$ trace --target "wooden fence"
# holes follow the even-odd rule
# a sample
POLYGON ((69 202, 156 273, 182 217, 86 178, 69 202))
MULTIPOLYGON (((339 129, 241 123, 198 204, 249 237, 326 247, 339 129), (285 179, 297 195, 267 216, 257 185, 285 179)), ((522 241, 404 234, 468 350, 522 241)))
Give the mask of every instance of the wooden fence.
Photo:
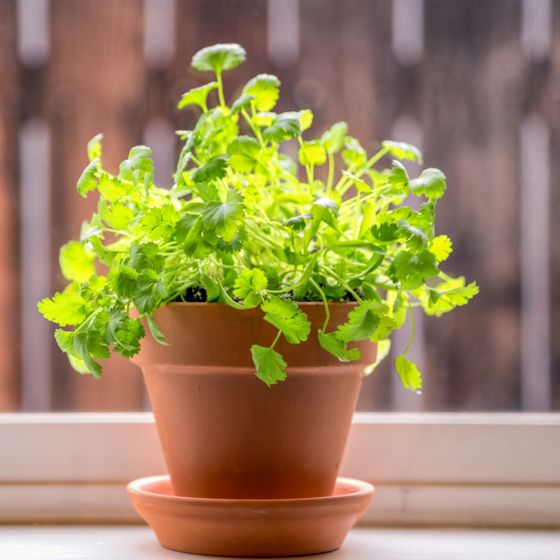
POLYGON ((448 267, 480 282, 481 293, 472 304, 438 321, 424 319, 415 352, 427 377, 423 396, 404 394, 387 364, 365 383, 361 407, 378 409, 467 410, 560 409, 560 220, 560 33, 560 1, 556 0, 423 0, 105 0, 0 0, 0 410, 132 410, 146 406, 139 372, 121 358, 113 359, 102 382, 76 376, 51 341, 52 328, 36 314, 35 302, 63 284, 55 264, 58 245, 77 234, 81 222, 91 211, 94 200, 83 200, 75 195, 74 184, 86 161, 85 142, 99 131, 105 133, 105 162, 115 169, 132 144, 153 144, 159 178, 165 184, 176 148, 172 130, 190 126, 193 116, 174 109, 180 93, 201 79, 188 67, 191 55, 200 47, 217 42, 240 42, 248 50, 248 62, 225 80, 230 93, 259 71, 278 74, 284 87, 281 108, 310 107, 317 115, 313 130, 319 132, 334 120, 347 120, 354 135, 370 148, 375 140, 391 137, 420 143, 428 165, 444 168, 449 182, 448 194, 440 204, 440 228, 452 235, 456 248, 448 267))

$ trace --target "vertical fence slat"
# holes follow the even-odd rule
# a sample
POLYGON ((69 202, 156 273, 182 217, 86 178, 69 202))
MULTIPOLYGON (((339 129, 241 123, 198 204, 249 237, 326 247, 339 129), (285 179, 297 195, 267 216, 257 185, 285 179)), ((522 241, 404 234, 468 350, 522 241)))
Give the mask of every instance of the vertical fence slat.
POLYGON ((550 253, 551 263, 551 290, 550 309, 551 331, 550 335, 552 403, 552 409, 560 412, 560 221, 558 217, 560 213, 560 2, 556 1, 553 4, 553 39, 550 61, 548 65, 548 76, 546 92, 543 96, 543 114, 550 125, 551 139, 551 158, 550 183, 551 187, 550 230, 551 249, 550 253))
POLYGON ((429 165, 444 168, 448 179, 448 192, 438 207, 440 229, 451 233, 457 248, 446 267, 480 283, 480 293, 471 304, 440 319, 426 321, 430 370, 439 384, 445 388, 434 408, 469 410, 517 409, 519 405, 519 204, 518 132, 520 123, 523 63, 519 45, 519 3, 502 0, 491 1, 483 9, 478 3, 462 0, 451 3, 441 0, 426 0, 426 54, 423 69, 423 113, 426 161, 429 165))
MULTIPOLYGON (((76 1, 58 0, 51 3, 51 58, 48 71, 48 104, 53 150, 53 184, 57 194, 53 202, 53 243, 56 248, 67 239, 78 237, 81 222, 89 216, 95 204, 95 195, 83 200, 75 193, 75 183, 87 161, 85 151, 86 142, 98 132, 104 132, 104 164, 112 171, 117 171, 119 162, 127 156, 130 146, 141 143, 145 81, 142 35, 142 0, 100 3, 93 0, 76 1)), ((89 377, 80 377, 70 370, 63 356, 57 351, 53 366, 55 406, 72 410, 129 410, 143 407, 143 388, 139 370, 123 358, 115 357, 105 364, 105 377, 100 383, 89 377)), ((61 279, 58 275, 55 282, 60 286, 61 279)))
POLYGON ((550 136, 548 124, 540 115, 532 114, 525 117, 521 124, 519 137, 520 149, 520 209, 521 313, 521 409, 532 411, 549 411, 551 401, 550 386, 550 253, 549 249, 550 219, 550 136))
POLYGON ((16 0, 0 1, 0 319, 0 411, 15 411, 19 405, 18 355, 19 311, 18 298, 17 215, 17 124, 19 114, 17 102, 18 98, 18 72, 16 50, 16 0))

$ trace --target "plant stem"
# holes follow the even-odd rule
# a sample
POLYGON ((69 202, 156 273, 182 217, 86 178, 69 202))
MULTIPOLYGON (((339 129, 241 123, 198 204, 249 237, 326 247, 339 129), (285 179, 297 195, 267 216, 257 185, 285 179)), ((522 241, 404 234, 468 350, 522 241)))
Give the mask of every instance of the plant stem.
POLYGON ((264 142, 261 131, 258 127, 249 116, 245 110, 241 110, 241 113, 247 123, 251 129, 253 133, 261 145, 262 146, 264 146, 264 142))
MULTIPOLYGON (((362 176, 374 165, 383 157, 388 153, 388 148, 383 148, 372 156, 361 169, 356 171, 354 174, 358 179, 362 176)), ((347 188, 343 190, 347 183, 351 184, 351 180, 348 176, 343 175, 336 185, 335 189, 341 192, 341 193, 346 192, 347 188)))
POLYGON ((408 306, 409 311, 410 331, 410 335, 408 343, 403 352, 404 355, 406 355, 410 349, 412 345, 415 335, 415 321, 413 308, 411 303, 409 299, 408 306))
POLYGON ((336 280, 354 297, 357 302, 361 303, 363 300, 338 274, 331 269, 325 266, 326 265, 319 264, 319 266, 336 280))
POLYGON ((270 347, 272 349, 273 349, 279 340, 282 334, 280 330, 279 330, 275 338, 270 347))
POLYGON ((325 332, 330 321, 330 311, 327 299, 325 294, 321 287, 317 284, 313 278, 310 278, 310 282, 313 286, 319 293, 323 302, 325 311, 325 320, 322 327, 322 331, 325 332))
POLYGON ((216 73, 217 82, 218 86, 218 92, 219 102, 221 107, 224 108, 226 107, 223 89, 222 73, 221 71, 216 73))

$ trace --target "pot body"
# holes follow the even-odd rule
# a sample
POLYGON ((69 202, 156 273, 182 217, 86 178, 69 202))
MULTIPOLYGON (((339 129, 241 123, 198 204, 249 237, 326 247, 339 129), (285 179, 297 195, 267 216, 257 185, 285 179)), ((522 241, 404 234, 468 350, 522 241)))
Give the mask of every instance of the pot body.
MULTIPOLYGON (((323 304, 300 304, 311 320, 312 328, 308 341, 293 346, 281 340, 275 348, 282 353, 288 365, 288 379, 269 388, 255 376, 250 351, 251 344, 271 345, 277 330, 264 320, 260 309, 241 311, 219 303, 173 303, 157 311, 155 319, 171 346, 161 346, 149 334, 143 339, 141 352, 134 360, 142 369, 166 462, 175 492, 180 496, 214 498, 298 498, 330 495, 333 491, 363 376, 364 365, 375 360, 375 346, 368 342, 358 344, 362 353, 361 362, 341 363, 321 348, 316 340, 316 332, 324 320, 323 304)), ((331 304, 330 330, 345 320, 353 304, 331 304)))

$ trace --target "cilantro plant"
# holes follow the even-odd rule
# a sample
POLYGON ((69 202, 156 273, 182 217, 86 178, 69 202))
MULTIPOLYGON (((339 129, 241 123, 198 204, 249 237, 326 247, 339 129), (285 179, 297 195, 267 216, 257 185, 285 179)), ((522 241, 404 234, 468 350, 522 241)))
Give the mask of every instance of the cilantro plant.
MULTIPOLYGON (((60 250, 60 269, 69 283, 63 291, 38 303, 43 316, 59 325, 55 338, 76 371, 102 377, 101 362, 115 352, 130 358, 138 352, 146 323, 157 341, 166 344, 152 314, 170 302, 221 302, 240 310, 259 307, 278 334, 268 347, 253 345, 250 350, 258 377, 269 386, 286 378, 286 362, 274 348, 281 336, 294 345, 310 337, 310 322, 298 302, 323 302, 326 317, 317 337, 322 348, 344 362, 359 360, 360 352, 352 343, 368 339, 378 345, 378 360, 367 369, 370 373, 389 352, 391 334, 408 318, 414 331, 412 308, 421 307, 428 315, 440 315, 468 302, 478 291, 477 285, 448 275, 439 268, 453 250, 449 236, 435 234, 435 207, 447 187, 443 172, 428 168, 412 179, 400 160, 421 161, 420 151, 408 144, 385 140, 374 154, 368 154, 357 139, 349 136, 346 123, 338 122, 316 138, 308 136, 313 118, 311 110, 274 113, 281 83, 274 75, 260 74, 249 81, 231 105, 227 105, 221 76, 244 61, 245 51, 237 44, 221 44, 202 49, 191 59, 195 70, 213 73, 215 80, 184 93, 178 106, 201 112, 194 129, 177 132, 182 144, 171 189, 158 188, 154 183, 151 150, 145 146, 133 147, 115 175, 103 168, 101 134, 92 139, 86 148, 90 162, 76 183, 82 197, 95 190, 99 197, 97 210, 81 230, 80 240, 66 243, 60 250), (345 323, 334 328, 330 323, 329 302, 356 302, 345 323), (287 154, 297 152, 297 162, 287 154)), ((416 391, 422 387, 422 375, 406 355, 410 346, 396 358, 396 369, 405 387, 416 391)))

